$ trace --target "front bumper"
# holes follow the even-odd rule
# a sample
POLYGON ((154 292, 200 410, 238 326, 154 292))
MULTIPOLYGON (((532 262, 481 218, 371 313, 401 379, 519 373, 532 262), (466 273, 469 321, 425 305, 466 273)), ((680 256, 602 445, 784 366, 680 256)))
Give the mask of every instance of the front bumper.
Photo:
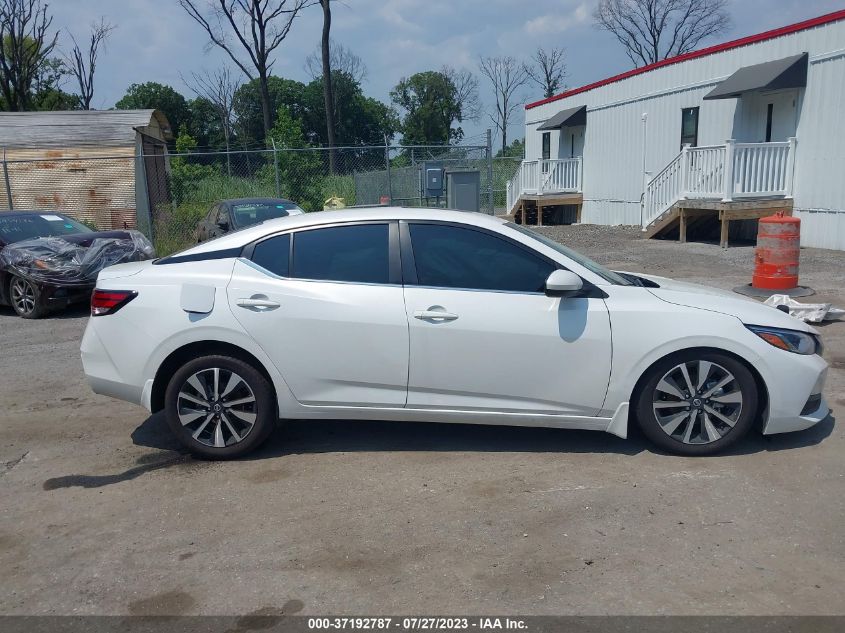
POLYGON ((825 419, 830 413, 829 407, 822 393, 826 379, 828 367, 826 362, 819 356, 811 356, 799 367, 792 367, 788 377, 793 379, 792 387, 788 387, 775 398, 770 394, 769 414, 763 429, 764 434, 773 434, 804 430, 811 427, 825 419), (800 385, 813 385, 808 388, 800 385))

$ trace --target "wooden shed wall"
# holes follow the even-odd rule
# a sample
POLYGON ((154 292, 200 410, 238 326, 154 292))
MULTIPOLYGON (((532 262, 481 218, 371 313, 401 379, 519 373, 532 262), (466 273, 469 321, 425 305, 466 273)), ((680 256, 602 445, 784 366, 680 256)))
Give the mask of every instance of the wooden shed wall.
MULTIPOLYGON (((16 210, 49 210, 58 211, 102 229, 136 228, 135 169, 135 146, 107 147, 78 147, 39 149, 8 149, 5 158, 13 205, 16 210)), ((0 207, 8 208, 8 195, 5 177, 0 179, 0 207)))

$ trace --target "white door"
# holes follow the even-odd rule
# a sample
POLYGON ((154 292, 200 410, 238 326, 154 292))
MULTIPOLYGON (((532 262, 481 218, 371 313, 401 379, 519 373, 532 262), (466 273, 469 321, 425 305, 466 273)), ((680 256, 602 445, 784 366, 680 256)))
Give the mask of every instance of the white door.
POLYGON ((228 290, 229 306, 239 322, 274 362, 298 401, 308 405, 361 406, 405 406, 408 360, 408 331, 402 288, 398 278, 398 261, 391 267, 390 225, 385 223, 327 227, 272 237, 257 244, 248 261, 237 260, 228 290))
POLYGON ((797 121, 797 91, 790 90, 770 93, 761 93, 756 96, 756 139, 760 142, 784 142, 790 137, 796 135, 797 121))
POLYGON ((569 414, 595 416, 604 402, 610 370, 611 346, 609 315, 602 298, 549 298, 542 293, 543 284, 556 265, 523 246, 483 231, 446 224, 410 223, 416 284, 406 281, 405 296, 410 332, 410 358, 408 407, 569 414))

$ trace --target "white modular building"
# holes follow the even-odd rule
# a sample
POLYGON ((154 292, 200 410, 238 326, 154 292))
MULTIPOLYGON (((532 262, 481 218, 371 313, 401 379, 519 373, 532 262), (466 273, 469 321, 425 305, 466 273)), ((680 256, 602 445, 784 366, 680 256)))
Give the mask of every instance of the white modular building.
POLYGON ((559 219, 588 223, 641 225, 649 236, 668 235, 686 239, 687 226, 715 227, 726 246, 730 229, 743 229, 741 221, 757 218, 782 210, 802 219, 802 245, 845 250, 845 10, 674 57, 526 105, 525 160, 508 186, 508 211, 525 223, 542 223, 553 210, 559 219))

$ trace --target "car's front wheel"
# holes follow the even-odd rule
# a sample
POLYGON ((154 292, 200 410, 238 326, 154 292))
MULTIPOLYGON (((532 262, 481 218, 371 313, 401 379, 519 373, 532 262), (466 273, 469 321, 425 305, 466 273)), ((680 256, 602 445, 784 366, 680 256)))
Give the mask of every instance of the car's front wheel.
POLYGON ((36 283, 18 276, 13 276, 10 281, 9 286, 9 296, 10 302, 13 308, 18 315, 24 318, 35 319, 40 318, 46 314, 46 307, 41 289, 36 283))
POLYGON ((168 384, 165 395, 165 411, 168 424, 180 442, 193 454, 211 459, 227 459, 241 456, 255 449, 271 434, 277 420, 277 410, 273 388, 267 378, 248 362, 228 356, 214 355, 191 360, 175 372, 168 384))
POLYGON ((758 411, 758 390, 753 375, 745 365, 729 355, 716 352, 692 350, 668 356, 650 368, 636 397, 636 416, 643 433, 658 446, 673 453, 685 455, 707 455, 721 451, 742 438, 752 426, 758 411))

